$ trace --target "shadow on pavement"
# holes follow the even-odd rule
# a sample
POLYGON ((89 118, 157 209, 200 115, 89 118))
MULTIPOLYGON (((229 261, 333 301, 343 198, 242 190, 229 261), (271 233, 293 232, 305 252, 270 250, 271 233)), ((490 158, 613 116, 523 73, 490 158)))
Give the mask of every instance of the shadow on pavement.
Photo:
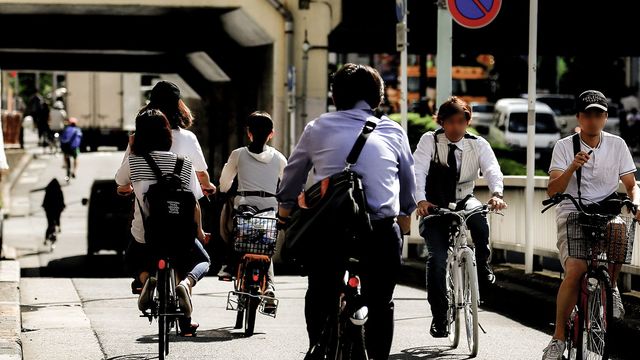
POLYGON ((423 347, 416 347, 402 350, 399 354, 391 354, 388 359, 391 360, 435 359, 454 360, 469 359, 471 356, 460 354, 447 354, 447 352, 452 350, 451 347, 445 346, 425 346, 423 347))
POLYGON ((21 269, 21 277, 52 277, 75 278, 79 277, 86 278, 111 278, 128 277, 122 256, 112 254, 108 255, 94 255, 90 256, 84 255, 75 256, 51 260, 46 267, 26 268, 21 269))
MULTIPOLYGON (((181 337, 175 335, 175 330, 173 330, 169 337, 169 342, 193 342, 200 343, 228 341, 244 337, 243 333, 236 332, 236 333, 229 331, 233 328, 227 327, 222 328, 205 330, 197 330, 197 336, 193 337, 181 337)), ((158 336, 154 334, 155 335, 147 335, 136 339, 137 342, 145 344, 154 344, 158 342, 158 336)), ((255 333, 257 336, 259 333, 255 333)))
POLYGON ((107 360, 138 360, 157 359, 159 355, 152 353, 138 353, 140 354, 135 354, 121 355, 113 357, 106 359, 107 360))

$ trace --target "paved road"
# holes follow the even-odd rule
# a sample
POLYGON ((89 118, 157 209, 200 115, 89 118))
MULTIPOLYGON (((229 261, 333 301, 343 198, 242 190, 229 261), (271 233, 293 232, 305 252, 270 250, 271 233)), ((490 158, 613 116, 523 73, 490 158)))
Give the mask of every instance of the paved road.
MULTIPOLYGON (((6 221, 5 242, 18 248, 23 272, 21 291, 23 326, 23 343, 25 359, 145 359, 156 357, 155 333, 157 326, 138 316, 135 297, 129 291, 130 280, 123 275, 121 262, 115 255, 105 253, 90 260, 86 259, 86 209, 79 201, 88 196, 92 179, 112 177, 123 156, 117 152, 81 154, 78 176, 64 191, 68 207, 63 214, 59 244, 53 253, 48 253, 41 243, 47 223, 40 208, 43 193, 32 189, 44 186, 53 176, 64 177, 60 156, 40 156, 31 163, 15 188, 11 212, 14 216, 6 221)), ((195 318, 201 325, 198 337, 193 339, 172 338, 171 359, 301 359, 307 347, 303 307, 306 278, 294 276, 278 276, 277 293, 282 302, 277 319, 258 316, 255 336, 245 339, 240 332, 232 329, 236 313, 225 310, 227 292, 231 289, 231 284, 218 282, 215 278, 205 278, 194 290, 195 318)), ((396 331, 391 359, 467 359, 465 349, 450 350, 446 340, 433 340, 426 331, 431 319, 423 291, 403 286, 396 290, 396 331)), ((481 347, 478 359, 538 359, 549 336, 492 312, 482 311, 480 321, 487 333, 481 335, 481 347)))

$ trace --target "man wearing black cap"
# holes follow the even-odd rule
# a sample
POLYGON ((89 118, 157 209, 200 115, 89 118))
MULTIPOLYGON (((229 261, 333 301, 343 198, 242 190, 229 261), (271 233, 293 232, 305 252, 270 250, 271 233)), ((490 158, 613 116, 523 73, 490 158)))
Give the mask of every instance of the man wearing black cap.
MULTIPOLYGON (((603 131, 608 118, 608 101, 600 91, 588 90, 579 95, 576 105, 577 109, 577 119, 580 130, 577 134, 559 140, 554 148, 549 172, 548 195, 551 196, 559 192, 570 194, 577 198, 579 193, 583 204, 592 204, 610 198, 616 197, 620 179, 625 186, 627 194, 635 204, 640 204, 640 192, 635 181, 636 166, 626 144, 622 138, 603 131), (579 169, 581 179, 579 184, 577 174, 579 169)), ((556 313, 555 332, 550 343, 544 351, 543 360, 560 360, 565 350, 565 324, 576 302, 582 276, 587 270, 587 262, 569 256, 567 241, 567 219, 569 214, 576 211, 575 205, 566 201, 556 207, 557 232, 557 243, 561 264, 565 270, 565 276, 558 292, 556 313)), ((621 266, 610 266, 613 291, 613 317, 622 318, 624 311, 616 281, 621 266)), ((640 211, 636 217, 640 219, 640 211)), ((619 213, 619 208, 614 211, 619 213)))

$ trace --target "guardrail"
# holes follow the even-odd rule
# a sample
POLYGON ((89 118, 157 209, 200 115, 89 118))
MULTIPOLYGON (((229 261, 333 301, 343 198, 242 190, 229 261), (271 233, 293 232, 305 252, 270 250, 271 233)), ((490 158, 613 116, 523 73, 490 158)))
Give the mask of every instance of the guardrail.
MULTIPOLYGON (((503 216, 490 216, 491 241, 493 249, 505 250, 525 253, 525 219, 526 215, 525 198, 526 176, 507 176, 504 181, 505 185, 504 196, 509 206, 505 211, 503 216)), ((548 180, 547 176, 535 176, 534 205, 533 219, 534 235, 534 255, 549 257, 558 257, 558 251, 556 245, 557 238, 556 215, 555 210, 552 209, 543 214, 541 213, 542 207, 541 202, 548 197, 546 193, 548 180)), ((631 264, 623 266, 622 272, 628 275, 640 275, 640 231, 636 231, 633 247, 633 255, 631 264)), ((490 195, 484 179, 478 179, 475 194, 478 199, 484 202, 488 200, 490 195)), ((414 215, 409 243, 420 244, 424 242, 418 231, 418 224, 414 215)), ((622 281, 630 287, 631 276, 624 276, 622 281)), ((619 192, 625 192, 621 183, 619 192)))

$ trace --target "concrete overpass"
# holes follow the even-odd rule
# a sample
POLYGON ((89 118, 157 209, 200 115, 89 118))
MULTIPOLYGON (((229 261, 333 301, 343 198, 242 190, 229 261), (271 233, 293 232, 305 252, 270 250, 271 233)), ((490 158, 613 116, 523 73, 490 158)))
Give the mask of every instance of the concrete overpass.
POLYGON ((209 147, 209 159, 215 176, 231 150, 243 142, 243 121, 247 114, 256 109, 268 110, 274 117, 278 134, 273 145, 285 151, 302 127, 300 107, 311 119, 325 110, 328 88, 326 43, 329 33, 340 21, 341 0, 313 2, 308 10, 299 10, 297 0, 139 0, 134 4, 124 0, 0 0, 0 21, 3 31, 0 37, 0 68, 7 70, 109 71, 159 73, 176 73, 202 97, 205 110, 205 120, 197 123, 197 130, 209 147), (293 74, 297 80, 303 78, 303 46, 305 35, 315 51, 308 51, 307 92, 291 81, 293 74))

